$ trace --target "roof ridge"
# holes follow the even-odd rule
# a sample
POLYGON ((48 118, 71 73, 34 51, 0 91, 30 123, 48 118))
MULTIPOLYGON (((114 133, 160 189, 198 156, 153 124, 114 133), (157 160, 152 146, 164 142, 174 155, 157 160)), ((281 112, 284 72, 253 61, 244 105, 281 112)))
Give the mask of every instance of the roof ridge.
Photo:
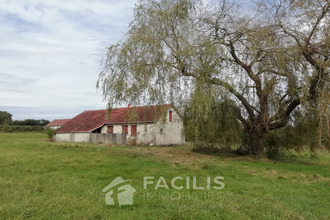
MULTIPOLYGON (((133 106, 127 107, 129 106, 123 107, 113 108, 110 110, 120 109, 136 108, 147 107, 157 107, 166 106, 170 106, 173 104, 164 104, 160 105, 153 105, 137 106, 133 106)), ((108 110, 110 109, 104 108, 106 109, 86 110, 85 110, 81 113, 85 112, 98 111, 103 111, 108 110)))

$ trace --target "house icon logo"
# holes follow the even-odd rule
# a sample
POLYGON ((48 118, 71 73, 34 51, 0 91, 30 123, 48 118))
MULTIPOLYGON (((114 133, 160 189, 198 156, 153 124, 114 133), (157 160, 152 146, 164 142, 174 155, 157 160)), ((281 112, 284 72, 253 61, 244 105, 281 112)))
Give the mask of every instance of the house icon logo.
POLYGON ((121 177, 120 176, 115 178, 112 182, 103 189, 102 192, 104 192, 106 203, 108 205, 114 205, 116 204, 115 199, 115 194, 117 194, 117 199, 119 206, 124 205, 132 205, 133 203, 133 194, 137 191, 129 184, 122 184, 125 183, 130 180, 125 180, 121 177))

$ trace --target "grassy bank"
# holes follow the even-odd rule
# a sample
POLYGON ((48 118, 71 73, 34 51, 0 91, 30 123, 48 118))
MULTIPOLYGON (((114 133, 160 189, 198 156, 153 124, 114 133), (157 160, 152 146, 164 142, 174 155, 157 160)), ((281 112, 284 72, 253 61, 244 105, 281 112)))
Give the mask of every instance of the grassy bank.
MULTIPOLYGON (((41 219, 205 219, 330 219, 330 155, 326 153, 320 155, 320 160, 310 160, 307 153, 282 162, 246 157, 224 157, 204 155, 193 153, 189 147, 122 147, 99 145, 62 143, 47 142, 45 134, 40 133, 0 133, 0 219, 20 219, 24 218, 41 219), (155 184, 150 184, 147 190, 143 189, 143 176, 154 176, 156 182, 162 175, 169 186, 173 177, 196 177, 198 186, 205 186, 207 176, 213 177, 220 176, 224 177, 225 188, 221 190, 211 189, 212 190, 174 189, 154 189, 155 184), (131 179, 129 183, 136 189, 133 206, 112 206, 106 205, 102 189, 119 175, 125 179, 131 179)), ((178 185, 184 185, 186 181, 177 181, 178 185)))

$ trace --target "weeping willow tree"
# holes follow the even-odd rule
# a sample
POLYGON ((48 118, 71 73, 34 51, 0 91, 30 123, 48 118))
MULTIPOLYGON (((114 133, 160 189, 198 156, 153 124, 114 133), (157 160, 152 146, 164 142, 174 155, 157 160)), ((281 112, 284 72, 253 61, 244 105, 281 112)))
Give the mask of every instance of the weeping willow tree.
POLYGON ((159 104, 171 102, 180 107, 193 102, 191 110, 202 119, 215 112, 201 111, 206 106, 212 106, 215 97, 226 96, 236 108, 232 112, 243 127, 246 138, 245 147, 250 154, 259 155, 264 152, 265 142, 270 131, 287 126, 292 113, 300 106, 315 101, 327 109, 329 104, 325 95, 329 77, 329 27, 329 4, 326 0, 312 1, 305 0, 295 1, 275 1, 273 5, 262 3, 256 4, 256 8, 241 8, 229 1, 212 2, 211 6, 204 1, 182 0, 163 0, 159 1, 141 0, 135 9, 135 16, 124 39, 108 48, 104 68, 99 77, 98 84, 110 106, 126 103, 137 104, 159 104))
MULTIPOLYGON (((329 33, 330 26, 329 1, 325 0, 304 1, 300 0, 292 1, 278 1, 271 5, 275 24, 279 29, 279 34, 283 39, 286 44, 291 45, 290 57, 292 57, 292 61, 281 66, 285 66, 293 65, 295 72, 299 73, 294 79, 295 83, 291 83, 300 91, 293 96, 291 94, 291 99, 296 103, 293 107, 297 107, 294 117, 294 129, 291 129, 296 136, 291 139, 298 140, 299 144, 304 144, 309 146, 312 152, 315 152, 316 147, 323 146, 330 149, 330 140, 329 105, 330 95, 329 82, 330 52, 330 37, 329 33)), ((286 70, 285 67, 280 69, 286 70)))

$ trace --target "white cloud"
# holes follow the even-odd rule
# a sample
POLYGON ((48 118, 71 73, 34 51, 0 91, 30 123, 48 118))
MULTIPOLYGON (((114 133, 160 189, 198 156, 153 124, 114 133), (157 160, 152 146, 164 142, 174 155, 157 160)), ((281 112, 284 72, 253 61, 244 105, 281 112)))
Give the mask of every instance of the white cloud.
POLYGON ((106 52, 106 47, 122 39, 130 21, 133 19, 133 9, 138 0, 127 0, 123 1, 111 0, 97 0, 93 1, 85 0, 64 1, 54 0, 31 0, 27 1, 21 0, 1 0, 0 5, 0 41, 2 45, 0 49, 0 109, 12 110, 14 119, 23 119, 32 116, 38 118, 42 116, 48 119, 53 119, 60 115, 65 116, 65 108, 69 117, 74 116, 71 109, 75 110, 77 114, 86 109, 104 108, 106 104, 102 102, 102 95, 96 92, 96 82, 102 67, 100 63, 106 52), (57 110, 62 114, 56 114, 57 110))

